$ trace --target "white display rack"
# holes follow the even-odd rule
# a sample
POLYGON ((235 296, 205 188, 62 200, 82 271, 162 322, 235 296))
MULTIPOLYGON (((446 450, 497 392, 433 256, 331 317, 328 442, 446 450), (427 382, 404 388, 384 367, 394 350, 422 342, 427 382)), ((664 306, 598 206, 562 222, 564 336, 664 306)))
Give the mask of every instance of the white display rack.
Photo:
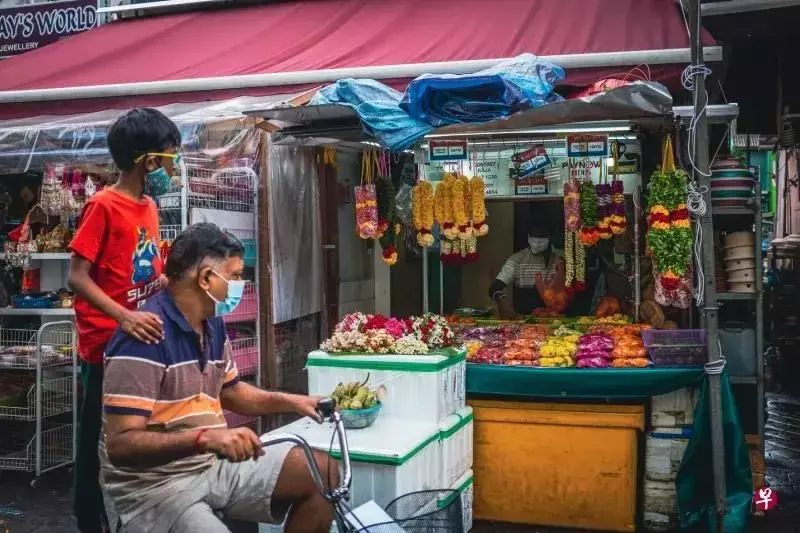
POLYGON ((74 309, 70 308, 14 308, 9 307, 5 308, 0 308, 0 316, 4 315, 9 316, 43 316, 66 317, 73 317, 75 314, 74 309))
POLYGON ((37 348, 40 338, 40 331, 35 329, 0 329, 0 370, 7 369, 35 370, 38 366, 48 368, 73 364, 73 338, 70 330, 49 328, 45 329, 45 338, 41 339, 41 350, 37 348))
POLYGON ((45 322, 38 330, 16 329, 0 329, 0 377, 5 383, 0 389, 0 419, 4 420, 4 430, 0 437, 0 470, 14 470, 35 473, 34 486, 41 473, 74 462, 77 433, 78 366, 75 324, 70 321, 45 322), (71 418, 71 424, 65 421, 71 418))
MULTIPOLYGON (((75 455, 75 424, 64 424, 46 428, 39 433, 39 438, 19 430, 13 431, 6 437, 10 444, 7 449, 5 446, 0 447, 0 470, 15 471, 41 474, 50 470, 73 463, 75 455)), ((31 484, 34 488, 38 483, 35 477, 31 484)))

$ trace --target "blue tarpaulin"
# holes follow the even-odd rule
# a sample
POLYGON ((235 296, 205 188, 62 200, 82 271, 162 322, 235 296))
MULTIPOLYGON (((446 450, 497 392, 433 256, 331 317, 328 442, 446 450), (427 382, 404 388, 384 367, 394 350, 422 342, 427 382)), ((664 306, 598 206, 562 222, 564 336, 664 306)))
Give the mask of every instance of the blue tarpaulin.
POLYGON ((366 132, 375 138, 382 146, 391 151, 398 151, 408 148, 418 139, 432 131, 433 127, 410 117, 399 105, 403 94, 374 80, 366 79, 343 79, 318 91, 308 105, 338 104, 347 106, 357 111, 366 132))
POLYGON ((484 122, 507 116, 520 111, 561 100, 560 96, 553 92, 554 86, 565 77, 564 69, 553 64, 539 59, 534 54, 524 54, 485 70, 470 75, 423 75, 410 82, 400 105, 411 117, 436 127, 469 122, 484 122))

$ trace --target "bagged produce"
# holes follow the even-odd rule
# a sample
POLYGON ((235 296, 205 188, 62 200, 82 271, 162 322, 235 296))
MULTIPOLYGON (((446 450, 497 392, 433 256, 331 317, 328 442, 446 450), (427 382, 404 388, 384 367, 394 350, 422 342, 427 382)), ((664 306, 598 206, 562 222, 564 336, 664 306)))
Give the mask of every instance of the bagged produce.
POLYGON ((610 360, 604 357, 587 357, 583 358, 578 358, 576 365, 579 368, 608 368, 610 365, 610 360))

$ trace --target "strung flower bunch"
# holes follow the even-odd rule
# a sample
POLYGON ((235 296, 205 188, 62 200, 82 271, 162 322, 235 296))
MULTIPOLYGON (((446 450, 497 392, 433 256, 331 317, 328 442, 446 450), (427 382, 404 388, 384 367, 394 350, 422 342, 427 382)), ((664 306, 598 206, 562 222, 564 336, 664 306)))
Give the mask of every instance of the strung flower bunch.
POLYGON ((479 176, 474 176, 470 181, 472 216, 472 224, 475 236, 480 237, 487 235, 489 230, 488 224, 486 222, 485 191, 485 184, 483 178, 479 176))
POLYGON ((570 296, 577 290, 581 290, 583 286, 578 283, 585 275, 582 269, 586 267, 581 265, 586 261, 582 262, 580 254, 585 248, 579 243, 578 233, 581 228, 581 183, 576 179, 572 178, 565 183, 564 188, 565 250, 565 262, 566 266, 565 279, 565 285, 570 296))
POLYGON ((394 353, 405 355, 420 355, 427 354, 429 350, 429 346, 412 335, 407 335, 395 341, 394 348, 394 353))
POLYGON ((612 218, 612 189, 610 184, 606 183, 599 183, 595 188, 597 199, 597 229, 600 239, 607 240, 613 236, 613 232, 611 228, 612 218))
POLYGON ((582 292, 585 288, 586 260, 586 254, 584 245, 576 239, 575 248, 575 279, 574 288, 575 292, 582 292))
POLYGON ((361 312, 346 314, 339 323, 335 327, 335 332, 343 332, 362 331, 363 326, 366 324, 369 317, 361 312))
POLYGON ((576 234, 573 232, 565 232, 565 245, 564 249, 565 257, 565 286, 570 294, 574 290, 575 274, 575 246, 576 234))
POLYGON ((579 235, 579 241, 584 246, 590 247, 596 245, 600 238, 596 225, 597 221, 598 197, 594 185, 589 179, 581 183, 580 198, 581 227, 579 235))
POLYGON ((434 221, 433 198, 433 188, 430 182, 424 181, 420 181, 412 190, 412 211, 413 221, 415 228, 418 232, 417 237, 418 244, 422 247, 428 247, 432 245, 434 241, 432 230, 434 221))
POLYGON ((430 348, 434 349, 452 345, 454 339, 454 335, 445 318, 441 316, 431 313, 409 319, 411 325, 411 329, 418 339, 427 344, 430 348))
POLYGON ((458 237, 458 231, 455 224, 453 208, 453 186, 457 179, 455 174, 451 173, 445 173, 443 181, 437 185, 434 199, 436 220, 439 225, 441 234, 447 239, 452 240, 458 237))
POLYGON ((648 251, 652 255, 655 268, 664 289, 673 290, 678 288, 690 265, 693 240, 688 211, 685 204, 687 177, 686 173, 674 167, 671 150, 671 140, 668 136, 664 148, 664 157, 665 165, 651 175, 648 187, 648 251))
POLYGON ((625 233, 627 224, 626 219, 623 181, 614 178, 611 184, 611 219, 610 224, 611 230, 614 235, 621 235, 625 233))
POLYGON ((564 185, 564 206, 565 230, 568 232, 576 232, 580 230, 581 226, 581 186, 577 179, 571 178, 564 185))
POLYGON ((472 229, 470 221, 471 209, 471 197, 469 180, 464 176, 458 176, 453 185, 453 210, 454 218, 459 238, 466 239, 472 235, 472 229))

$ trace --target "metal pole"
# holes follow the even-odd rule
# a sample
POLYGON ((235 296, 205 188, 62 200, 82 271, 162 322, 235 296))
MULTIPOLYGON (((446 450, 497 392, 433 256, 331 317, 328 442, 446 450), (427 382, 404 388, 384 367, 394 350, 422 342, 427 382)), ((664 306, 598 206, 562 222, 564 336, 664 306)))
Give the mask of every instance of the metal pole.
MULTIPOLYGON (((705 279, 705 325, 707 333, 708 361, 710 368, 719 367, 721 358, 720 347, 718 343, 718 306, 713 273, 715 269, 712 210, 710 195, 707 191, 704 198, 708 209, 700 222, 703 241, 702 264, 704 272, 708 273, 705 279)), ((714 489, 716 508, 716 531, 722 533, 726 511, 725 456, 722 416, 721 387, 721 373, 708 372, 712 447, 712 458, 714 489)), ((697 179, 699 186, 709 190, 709 146, 708 127, 706 114, 707 98, 705 73, 695 68, 693 97, 695 120, 694 164, 697 168, 697 179)), ((703 65, 703 55, 700 0, 688 0, 689 11, 692 59, 692 66, 703 65)))

